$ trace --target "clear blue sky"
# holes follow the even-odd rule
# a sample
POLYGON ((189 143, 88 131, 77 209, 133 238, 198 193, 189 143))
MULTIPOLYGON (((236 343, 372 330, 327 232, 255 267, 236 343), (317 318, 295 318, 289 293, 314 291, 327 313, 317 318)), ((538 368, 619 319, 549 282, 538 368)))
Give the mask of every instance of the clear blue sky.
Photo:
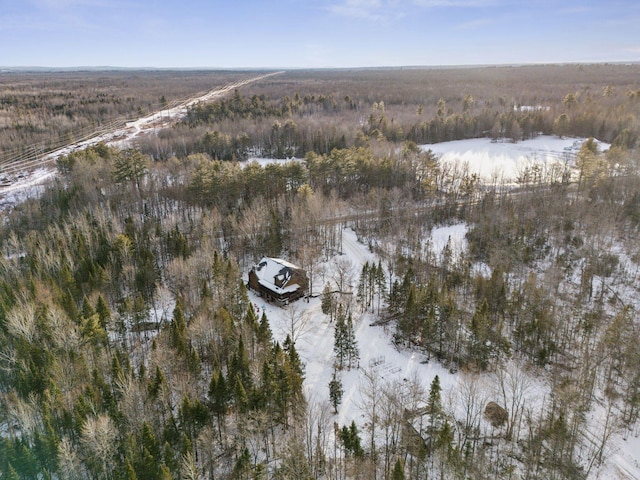
POLYGON ((640 1, 632 0, 295 0, 0 0, 0 66, 34 66, 65 67, 82 66, 267 68, 377 66, 640 61, 640 1))

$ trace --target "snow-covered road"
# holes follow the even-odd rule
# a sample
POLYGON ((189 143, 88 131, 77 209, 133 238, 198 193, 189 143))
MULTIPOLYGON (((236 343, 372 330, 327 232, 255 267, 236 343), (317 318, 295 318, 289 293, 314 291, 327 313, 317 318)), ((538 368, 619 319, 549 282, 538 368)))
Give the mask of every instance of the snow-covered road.
POLYGON ((260 81, 264 79, 283 72, 274 72, 252 77, 210 91, 204 94, 180 102, 169 108, 161 110, 127 123, 124 128, 103 129, 87 136, 81 140, 64 146, 43 155, 34 154, 28 157, 19 157, 0 162, 0 205, 0 209, 6 208, 7 205, 19 201, 27 196, 45 180, 55 174, 55 161, 58 157, 102 143, 113 145, 123 148, 130 146, 133 140, 141 135, 151 134, 157 126, 172 122, 186 115, 188 108, 202 102, 207 102, 227 94, 243 86, 260 81))

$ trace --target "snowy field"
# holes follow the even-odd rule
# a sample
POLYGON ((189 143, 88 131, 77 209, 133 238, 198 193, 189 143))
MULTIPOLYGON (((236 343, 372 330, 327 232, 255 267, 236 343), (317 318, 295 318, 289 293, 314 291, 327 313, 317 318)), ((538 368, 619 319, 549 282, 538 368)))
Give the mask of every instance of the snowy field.
MULTIPOLYGON (((503 180, 507 183, 512 183, 524 167, 536 164, 547 166, 557 163, 571 165, 585 138, 565 138, 543 135, 536 138, 513 143, 506 140, 494 141, 488 138, 483 138, 453 141, 434 144, 428 144, 419 146, 424 150, 430 150, 440 157, 441 161, 446 164, 468 165, 470 173, 477 173, 485 182, 495 178, 499 181, 503 180)), ((608 149, 610 145, 603 143, 599 143, 601 152, 608 149)))

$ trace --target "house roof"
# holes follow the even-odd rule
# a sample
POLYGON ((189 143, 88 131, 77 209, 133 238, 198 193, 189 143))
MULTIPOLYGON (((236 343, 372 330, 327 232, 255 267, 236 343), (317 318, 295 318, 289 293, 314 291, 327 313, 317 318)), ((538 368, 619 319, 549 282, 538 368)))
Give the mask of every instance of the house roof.
POLYGON ((297 283, 289 284, 292 279, 293 274, 293 270, 299 270, 299 267, 279 258, 263 257, 258 264, 254 265, 253 270, 257 277, 259 283, 263 286, 277 293, 287 293, 294 292, 300 287, 297 283), (277 282, 280 286, 276 285, 277 282))

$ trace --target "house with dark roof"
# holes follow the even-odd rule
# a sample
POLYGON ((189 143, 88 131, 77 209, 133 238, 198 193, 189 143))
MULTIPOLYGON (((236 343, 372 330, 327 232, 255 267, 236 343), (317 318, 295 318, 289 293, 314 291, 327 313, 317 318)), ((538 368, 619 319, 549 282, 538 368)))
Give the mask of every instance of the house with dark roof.
POLYGON ((264 257, 255 265, 254 265, 249 273, 249 287, 263 297, 268 301, 276 303, 281 306, 285 305, 306 295, 309 287, 309 281, 306 272, 301 268, 284 260, 277 258, 264 257))

